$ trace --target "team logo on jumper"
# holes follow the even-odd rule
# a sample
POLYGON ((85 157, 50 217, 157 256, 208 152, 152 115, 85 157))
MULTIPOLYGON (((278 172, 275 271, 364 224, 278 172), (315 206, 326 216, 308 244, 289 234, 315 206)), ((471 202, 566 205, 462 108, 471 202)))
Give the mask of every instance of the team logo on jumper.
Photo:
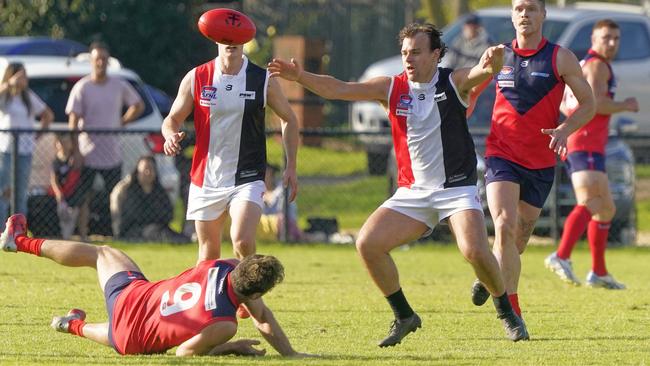
POLYGON ((404 94, 400 96, 399 105, 398 103, 398 108, 412 108, 412 103, 413 99, 410 95, 406 94, 404 94))
POLYGON ((441 92, 443 93, 435 94, 434 96, 434 100, 435 102, 439 102, 443 101, 447 99, 445 92, 441 92))
POLYGON ((502 88, 507 87, 514 87, 514 80, 515 78, 514 71, 513 67, 509 66, 503 66, 502 70, 500 72, 497 77, 498 82, 498 86, 502 88))
POLYGON ((397 116, 407 116, 411 114, 412 105, 413 99, 409 94, 403 94, 399 96, 399 101, 396 107, 396 112, 395 112, 397 116))
POLYGON ((521 62, 520 65, 522 68, 526 68, 529 64, 529 60, 525 60, 521 62))
POLYGON ((217 98, 216 91, 217 93, 217 88, 213 86, 203 86, 201 90, 201 93, 199 101, 200 106, 210 106, 215 104, 214 100, 218 99, 217 98))
POLYGON ((256 92, 254 91, 246 91, 244 92, 240 92, 239 94, 239 98, 249 100, 254 100, 255 98, 256 92))
POLYGON ((547 78, 551 75, 549 73, 539 72, 532 72, 531 75, 532 76, 547 78))

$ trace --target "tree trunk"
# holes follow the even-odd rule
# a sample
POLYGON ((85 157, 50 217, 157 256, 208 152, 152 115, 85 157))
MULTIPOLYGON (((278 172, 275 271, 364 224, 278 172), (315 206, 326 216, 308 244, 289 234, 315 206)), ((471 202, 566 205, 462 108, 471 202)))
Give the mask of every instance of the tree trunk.
POLYGON ((437 26, 438 28, 442 28, 446 23, 445 17, 443 12, 442 1, 440 0, 422 0, 422 6, 424 9, 427 17, 427 21, 431 22, 437 26))
POLYGON ((453 3, 452 10, 453 11, 452 18, 455 19, 464 14, 469 13, 470 10, 469 5, 469 0, 455 0, 451 3, 453 3))

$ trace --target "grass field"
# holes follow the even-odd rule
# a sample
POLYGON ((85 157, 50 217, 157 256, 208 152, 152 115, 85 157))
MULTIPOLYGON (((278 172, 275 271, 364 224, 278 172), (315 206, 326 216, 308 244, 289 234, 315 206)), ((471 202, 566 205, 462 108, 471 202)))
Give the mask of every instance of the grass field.
MULTIPOLYGON (((608 251, 611 272, 628 285, 629 290, 613 292, 565 285, 543 267, 542 261, 551 249, 547 247, 532 247, 523 257, 523 272, 520 289, 521 302, 532 340, 515 344, 507 340, 491 306, 474 307, 469 300, 469 287, 474 277, 454 246, 424 245, 394 250, 394 257, 401 271, 402 285, 414 308, 423 318, 423 328, 405 339, 404 343, 392 349, 379 349, 375 344, 387 331, 392 315, 387 305, 367 276, 351 246, 313 245, 287 246, 266 243, 258 248, 258 252, 275 254, 286 266, 286 281, 267 296, 267 302, 274 311, 297 350, 322 355, 313 359, 288 360, 280 357, 265 344, 268 355, 255 359, 230 356, 212 360, 207 358, 177 359, 171 350, 167 355, 121 357, 110 349, 80 338, 54 332, 49 327, 50 318, 73 307, 85 308, 90 322, 101 322, 107 319, 102 297, 93 270, 60 267, 47 260, 23 254, 0 253, 0 365, 25 364, 54 365, 66 364, 165 365, 215 363, 233 365, 429 365, 433 364, 570 365, 649 364, 650 360, 650 284, 647 278, 647 264, 650 260, 649 248, 629 248, 608 251)), ((150 280, 173 276, 194 263, 197 246, 169 246, 144 244, 122 246, 140 265, 150 280)), ((580 246, 574 256, 575 269, 582 278, 589 268, 588 252, 580 246)), ((240 337, 261 339, 248 320, 240 321, 240 337)), ((223 253, 231 253, 227 246, 223 253)))

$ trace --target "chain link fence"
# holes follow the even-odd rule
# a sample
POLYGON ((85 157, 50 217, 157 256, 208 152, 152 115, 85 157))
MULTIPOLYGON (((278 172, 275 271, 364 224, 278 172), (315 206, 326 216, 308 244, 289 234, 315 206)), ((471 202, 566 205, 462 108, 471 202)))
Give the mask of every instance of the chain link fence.
MULTIPOLYGON (((10 174, 7 187, 1 193, 9 214, 21 206, 20 199, 26 199, 26 212, 31 231, 35 236, 53 238, 71 238, 89 240, 115 240, 183 243, 192 241, 193 225, 184 221, 192 146, 191 134, 185 142, 188 149, 176 159, 162 155, 163 138, 158 132, 131 130, 109 130, 92 133, 118 136, 122 161, 117 184, 113 184, 99 174, 91 177, 92 182, 83 182, 89 176, 76 168, 73 161, 66 160, 60 140, 74 136, 66 131, 41 133, 35 130, 11 130, 14 139, 27 134, 40 133, 29 165, 29 181, 21 183, 20 163, 12 149, 5 153, 11 166, 3 169, 3 174, 10 174), (157 194, 152 195, 152 189, 138 188, 138 165, 147 165, 155 171, 157 194), (51 184, 58 180, 59 187, 67 189, 59 199, 51 184), (82 184, 91 187, 80 197, 76 197, 82 184), (68 180, 76 174, 78 181, 75 186, 68 180), (26 198, 20 196, 22 184, 26 187, 26 198), (143 157, 150 157, 144 164, 143 157)), ((390 151, 385 159, 368 159, 367 147, 361 142, 361 135, 347 130, 319 130, 302 130, 302 138, 319 138, 319 146, 302 146, 299 151, 299 193, 296 202, 289 203, 280 183, 283 158, 279 130, 268 131, 268 148, 271 167, 279 168, 272 185, 281 188, 269 189, 269 195, 274 192, 275 206, 263 216, 258 235, 260 240, 279 240, 289 242, 320 242, 351 243, 365 220, 395 189, 394 157, 390 151)), ((610 245, 644 244, 638 238, 636 186, 646 181, 636 178, 635 168, 646 170, 643 162, 636 166, 630 147, 638 138, 631 142, 613 136, 607 148, 607 167, 611 190, 617 209, 610 231, 610 245)), ((550 238, 556 242, 561 234, 564 220, 575 204, 575 200, 569 178, 560 162, 556 170, 556 182, 536 227, 534 234, 550 238)), ((482 177, 485 169, 482 157, 484 135, 475 135, 479 174, 479 186, 487 219, 488 231, 493 232, 485 197, 485 189, 482 177)), ((429 239, 441 241, 452 240, 445 226, 439 226, 429 239)), ((370 133, 385 141, 391 139, 384 133, 370 133)))

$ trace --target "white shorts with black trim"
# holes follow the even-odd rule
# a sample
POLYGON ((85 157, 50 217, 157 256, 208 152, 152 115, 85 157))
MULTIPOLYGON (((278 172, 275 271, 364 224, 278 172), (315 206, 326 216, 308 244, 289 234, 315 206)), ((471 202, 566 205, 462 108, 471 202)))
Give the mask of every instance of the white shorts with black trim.
POLYGON ((384 202, 381 206, 398 212, 410 217, 427 225, 429 229, 423 236, 428 235, 439 222, 458 212, 471 209, 477 210, 483 212, 477 186, 464 186, 442 189, 413 188, 399 187, 394 195, 384 202))
POLYGON ((219 218, 223 213, 235 201, 249 201, 255 203, 261 208, 263 207, 263 196, 265 192, 265 185, 263 181, 260 180, 243 184, 238 186, 214 189, 216 188, 201 187, 191 184, 189 190, 188 204, 186 220, 210 221, 219 218))

